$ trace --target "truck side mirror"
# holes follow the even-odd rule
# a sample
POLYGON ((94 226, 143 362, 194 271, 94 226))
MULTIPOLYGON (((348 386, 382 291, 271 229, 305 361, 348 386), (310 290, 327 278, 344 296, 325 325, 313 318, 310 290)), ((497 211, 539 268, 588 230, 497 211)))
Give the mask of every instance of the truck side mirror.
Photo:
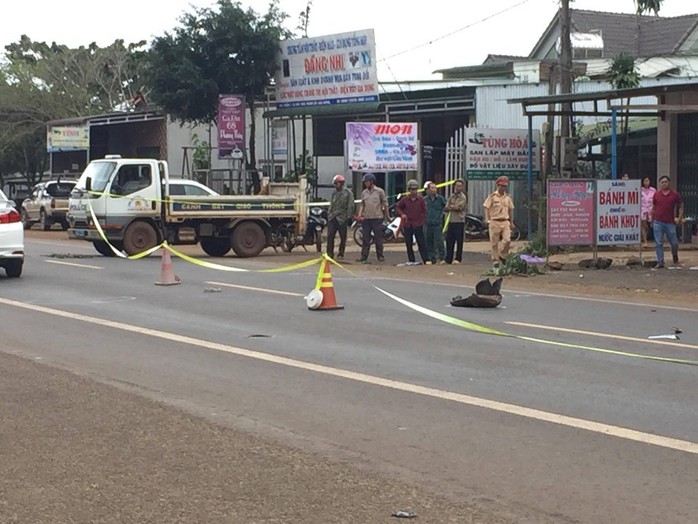
POLYGON ((92 191, 91 190, 91 178, 89 177, 87 177, 85 181, 85 190, 88 192, 92 191))

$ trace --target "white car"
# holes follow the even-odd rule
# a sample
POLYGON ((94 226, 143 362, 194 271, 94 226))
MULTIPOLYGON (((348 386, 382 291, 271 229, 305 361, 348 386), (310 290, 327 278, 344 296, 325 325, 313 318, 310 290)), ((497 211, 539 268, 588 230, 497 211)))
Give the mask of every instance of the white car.
POLYGON ((196 181, 187 179, 169 179, 168 183, 169 187, 169 196, 219 196, 218 193, 206 186, 196 181))
POLYGON ((1 190, 0 193, 0 267, 4 268, 8 277, 16 278, 21 276, 24 258, 24 229, 20 213, 14 208, 14 202, 10 201, 1 190))

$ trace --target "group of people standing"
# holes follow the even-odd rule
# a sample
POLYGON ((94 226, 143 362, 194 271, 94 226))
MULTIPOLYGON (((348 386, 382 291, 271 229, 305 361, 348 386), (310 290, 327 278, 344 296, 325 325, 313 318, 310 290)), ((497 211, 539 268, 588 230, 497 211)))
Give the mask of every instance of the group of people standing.
POLYGON ((413 245, 416 240, 422 262, 426 265, 440 264, 458 264, 462 262, 465 217, 467 202, 462 179, 455 181, 452 195, 447 199, 438 193, 436 184, 430 181, 425 184, 426 195, 419 195, 419 184, 415 179, 407 182, 408 195, 397 202, 396 211, 401 218, 408 259, 408 263, 416 263, 413 245), (444 246, 444 213, 448 213, 446 221, 446 233, 444 246))
MULTIPOLYGON (((467 202, 463 180, 456 180, 453 184, 453 192, 447 199, 439 193, 436 184, 430 181, 425 184, 425 196, 419 194, 420 185, 416 180, 409 180, 407 184, 408 194, 397 201, 396 212, 400 218, 409 264, 417 264, 414 249, 415 240, 423 264, 460 264, 463 259, 463 248, 467 202)), ((362 250, 358 262, 368 263, 371 243, 375 243, 375 252, 378 262, 384 262, 383 223, 390 220, 388 203, 384 190, 376 186, 374 173, 366 173, 362 178, 363 186, 357 218, 362 224, 362 250)), ((514 226, 513 217, 514 203, 507 193, 508 177, 500 177, 497 181, 497 190, 488 196, 483 205, 490 233, 492 260, 497 267, 507 256, 511 239, 511 231, 514 226)), ((354 195, 345 185, 344 175, 338 175, 332 180, 336 190, 332 195, 328 212, 328 235, 327 252, 330 257, 334 257, 334 241, 337 231, 341 237, 337 258, 342 260, 345 253, 348 223, 354 212, 354 195)))

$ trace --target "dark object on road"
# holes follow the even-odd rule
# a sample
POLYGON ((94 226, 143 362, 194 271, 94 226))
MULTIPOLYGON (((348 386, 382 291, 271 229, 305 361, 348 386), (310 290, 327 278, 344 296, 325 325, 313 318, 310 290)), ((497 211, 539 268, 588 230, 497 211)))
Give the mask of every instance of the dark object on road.
POLYGON ((672 329, 675 334, 681 334, 682 332, 683 331, 679 328, 675 326, 672 329))
POLYGON ((558 271, 563 269, 563 264, 559 262, 555 261, 551 261, 546 264, 547 269, 558 271))
POLYGON ((496 308, 502 301, 501 288, 503 279, 499 278, 493 282, 488 279, 482 280, 476 284, 475 293, 466 298, 459 295, 453 298, 450 302, 451 306, 458 307, 496 308))
POLYGON ((399 510, 392 513, 391 516, 401 518, 415 518, 417 517, 416 513, 408 511, 399 510))
POLYGON ((578 264, 580 268, 599 269, 605 269, 609 268, 612 264, 612 259, 608 258, 598 258, 596 259, 587 259, 581 260, 578 264))

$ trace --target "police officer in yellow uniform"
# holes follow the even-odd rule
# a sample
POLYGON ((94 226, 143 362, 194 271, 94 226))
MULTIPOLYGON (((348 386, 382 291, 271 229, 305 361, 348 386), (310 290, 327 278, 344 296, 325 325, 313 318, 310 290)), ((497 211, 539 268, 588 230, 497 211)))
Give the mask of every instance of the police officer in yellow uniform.
POLYGON ((505 176, 501 176, 496 181, 497 190, 488 196, 483 203, 485 219, 489 227, 489 234, 491 245, 491 256, 495 267, 499 267, 500 262, 504 262, 509 252, 511 237, 511 233, 515 226, 513 218, 513 213, 514 205, 512 200, 507 191, 509 179, 505 176))

